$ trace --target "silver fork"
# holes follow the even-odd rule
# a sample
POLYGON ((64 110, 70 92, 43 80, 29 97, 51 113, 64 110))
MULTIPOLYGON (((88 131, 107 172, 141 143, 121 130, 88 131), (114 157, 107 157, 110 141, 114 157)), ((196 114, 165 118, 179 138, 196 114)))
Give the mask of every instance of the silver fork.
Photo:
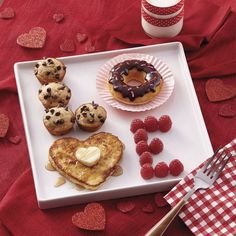
POLYGON ((227 155, 223 149, 218 148, 211 158, 208 160, 202 168, 198 170, 197 174, 194 177, 194 186, 165 216, 146 233, 145 236, 161 236, 165 231, 168 227, 169 225, 194 192, 199 189, 206 189, 210 187, 215 181, 224 168, 227 163, 232 155, 231 154, 227 155))

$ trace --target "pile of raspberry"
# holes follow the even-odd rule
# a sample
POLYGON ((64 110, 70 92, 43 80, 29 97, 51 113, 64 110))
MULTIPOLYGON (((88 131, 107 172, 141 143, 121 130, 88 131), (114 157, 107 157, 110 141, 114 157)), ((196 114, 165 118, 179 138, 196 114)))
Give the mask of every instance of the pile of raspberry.
POLYGON ((163 151, 164 145, 161 139, 157 138, 153 138, 148 145, 148 132, 154 132, 159 131, 164 133, 169 131, 172 126, 172 121, 169 115, 163 115, 158 119, 153 116, 146 116, 143 122, 141 119, 136 119, 132 120, 130 127, 130 131, 134 134, 134 141, 136 145, 136 152, 139 156, 139 161, 141 168, 140 173, 143 179, 150 179, 155 176, 161 178, 166 177, 169 173, 173 176, 177 176, 181 174, 184 169, 184 167, 180 160, 176 159, 172 160, 169 165, 163 161, 157 163, 153 168, 153 159, 152 155, 157 155, 163 151))

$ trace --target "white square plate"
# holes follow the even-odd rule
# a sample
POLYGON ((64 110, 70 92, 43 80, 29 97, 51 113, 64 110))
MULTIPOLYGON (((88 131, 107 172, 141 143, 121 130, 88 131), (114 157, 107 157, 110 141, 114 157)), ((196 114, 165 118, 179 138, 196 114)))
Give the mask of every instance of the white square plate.
MULTIPOLYGON (((212 147, 206 129, 195 92, 187 64, 182 44, 178 42, 120 50, 110 51, 86 55, 59 58, 67 65, 67 70, 64 82, 72 91, 72 97, 68 106, 74 111, 79 106, 84 103, 94 101, 105 107, 109 116, 102 128, 97 132, 101 131, 110 132, 120 138, 126 146, 123 157, 120 163, 123 169, 123 175, 116 177, 110 177, 97 191, 79 190, 73 184, 68 181, 63 185, 57 188, 53 186, 60 175, 55 171, 49 171, 44 168, 48 161, 48 151, 50 146, 58 137, 53 136, 48 133, 43 124, 42 119, 44 112, 44 108, 38 99, 38 91, 41 86, 34 75, 33 70, 36 61, 32 61, 16 63, 14 67, 18 91, 31 162, 38 203, 40 208, 49 208, 93 201, 137 195, 167 190, 174 186, 178 181, 212 154, 212 147), (107 105, 99 96, 96 91, 96 78, 98 70, 109 60, 116 56, 125 53, 140 53, 152 55, 163 61, 170 69, 174 75, 175 83, 175 87, 173 93, 166 103, 155 109, 147 112, 139 112, 137 113, 118 110, 107 105), (173 123, 172 129, 166 133, 155 132, 149 134, 149 141, 154 137, 159 137, 164 143, 164 151, 158 155, 154 156, 154 165, 159 161, 164 161, 168 163, 175 158, 179 159, 183 162, 185 169, 181 176, 175 177, 169 176, 162 179, 154 177, 150 180, 144 180, 140 175, 140 169, 139 160, 135 150, 135 145, 133 141, 133 135, 129 130, 132 119, 137 118, 143 119, 148 115, 154 115, 159 118, 162 114, 167 114, 171 116, 173 123)), ((74 131, 64 136, 69 136, 76 137, 82 140, 87 138, 91 134, 82 131, 75 127, 74 131)))

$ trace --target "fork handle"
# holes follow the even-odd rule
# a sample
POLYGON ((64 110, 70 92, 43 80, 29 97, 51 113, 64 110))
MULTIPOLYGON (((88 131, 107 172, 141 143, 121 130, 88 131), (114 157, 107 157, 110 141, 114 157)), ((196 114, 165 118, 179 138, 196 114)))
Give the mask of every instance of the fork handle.
POLYGON ((184 198, 182 198, 165 216, 156 224, 144 235, 147 236, 161 236, 165 231, 169 225, 173 220, 177 214, 178 214, 181 209, 185 204, 188 201, 184 198))

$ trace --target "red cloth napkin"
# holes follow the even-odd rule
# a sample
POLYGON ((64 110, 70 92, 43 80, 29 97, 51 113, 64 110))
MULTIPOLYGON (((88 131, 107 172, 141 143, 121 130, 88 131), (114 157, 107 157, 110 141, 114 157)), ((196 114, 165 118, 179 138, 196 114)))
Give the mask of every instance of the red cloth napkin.
MULTIPOLYGON (((71 217, 76 211, 84 209, 84 205, 80 205, 42 211, 37 207, 25 138, 13 70, 14 63, 19 61, 40 59, 44 56, 67 56, 85 53, 85 45, 77 42, 75 36, 77 32, 85 32, 95 45, 97 51, 102 51, 129 47, 142 44, 150 44, 178 40, 184 43, 188 61, 193 78, 204 78, 216 76, 221 76, 226 84, 233 85, 235 79, 232 75, 235 65, 232 60, 234 51, 235 39, 232 28, 236 19, 235 12, 230 11, 224 0, 217 0, 219 6, 213 4, 209 1, 200 1, 186 0, 186 13, 183 31, 178 38, 168 39, 149 39, 140 29, 140 0, 123 0, 117 1, 69 0, 65 1, 59 0, 55 2, 44 1, 5 0, 1 6, 0 11, 7 7, 12 7, 15 11, 15 18, 7 20, 0 19, 0 112, 8 115, 11 122, 10 129, 7 136, 20 135, 22 139, 21 143, 17 145, 11 144, 5 139, 0 141, 0 200, 0 218, 4 228, 0 229, 1 236, 9 232, 15 235, 56 235, 78 235, 86 233, 79 230, 71 224, 71 217), (43 26, 47 32, 46 44, 43 49, 34 50, 22 48, 15 43, 18 35, 29 31, 32 27, 43 26), (77 49, 71 53, 60 52, 59 45, 67 38, 73 39, 77 49), (65 15, 64 21, 58 24, 52 20, 53 14, 61 12, 65 15), (125 40, 120 36, 128 35, 125 40), (141 41, 145 38, 145 43, 141 41)), ((99 234, 116 235, 142 235, 159 219, 168 211, 168 207, 157 209, 154 214, 145 214, 139 209, 146 203, 153 200, 153 194, 131 198, 137 205, 136 210, 130 214, 122 214, 115 209, 116 200, 102 202, 107 212, 108 220, 106 231, 99 234)), ((219 103, 209 103, 204 90, 205 80, 200 79, 194 82, 195 87, 213 147, 225 144, 234 137, 236 131, 235 118, 227 119, 218 116, 219 103)), ((185 225, 177 218, 167 231, 166 235, 190 235, 191 233, 185 225)), ((236 98, 223 102, 235 105, 236 98)))
MULTIPOLYGON (((224 147, 225 152, 232 155, 232 156, 225 168, 216 181, 209 189, 196 191, 191 197, 186 205, 182 209, 179 215, 195 235, 201 236, 214 235, 231 236, 236 235, 236 190, 235 192, 236 184, 236 139, 235 139, 224 147)), ((197 173, 198 168, 193 171, 176 185, 165 197, 169 204, 173 207, 193 186, 193 176, 197 173)))

